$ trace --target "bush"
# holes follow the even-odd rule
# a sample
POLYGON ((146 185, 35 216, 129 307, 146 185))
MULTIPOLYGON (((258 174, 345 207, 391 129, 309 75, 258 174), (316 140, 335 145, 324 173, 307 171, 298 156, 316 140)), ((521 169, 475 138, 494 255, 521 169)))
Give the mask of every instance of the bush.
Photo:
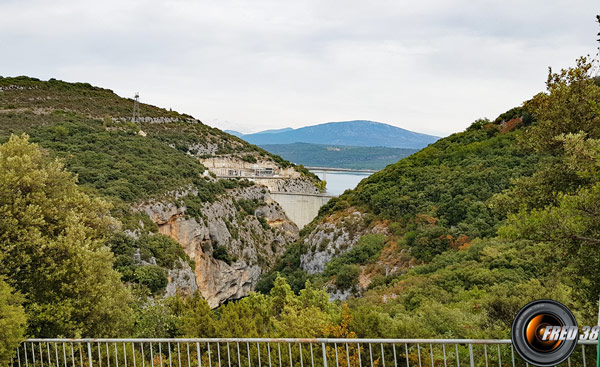
POLYGON ((214 249, 213 254, 213 258, 223 261, 229 265, 231 265, 231 264, 234 260, 228 253, 227 248, 224 246, 217 245, 214 249))
POLYGON ((343 266, 350 264, 365 264, 374 260, 384 246, 386 237, 383 235, 377 234, 363 235, 357 244, 347 252, 338 256, 333 258, 330 262, 326 264, 324 272, 325 276, 340 275, 346 268, 343 266))
POLYGON ((257 218, 261 225, 264 230, 270 230, 271 228, 267 222, 267 220, 263 217, 259 217, 257 218))
POLYGON ((354 287, 358 282, 358 278, 360 274, 361 270, 360 266, 352 264, 345 264, 340 267, 335 281, 336 286, 340 289, 350 289, 354 287))
POLYGON ((258 200, 254 199, 241 199, 237 201, 237 204, 249 215, 254 215, 256 209, 258 208, 259 204, 258 200))
POLYGON ((237 180, 233 179, 221 179, 217 182, 226 189, 233 189, 238 187, 239 186, 239 182, 237 180))
POLYGON ((195 267, 194 262, 187 255, 179 243, 166 235, 148 235, 140 237, 136 242, 136 245, 142 250, 148 251, 156 260, 157 265, 170 269, 177 267, 179 258, 180 259, 187 261, 192 269, 195 267))
POLYGON ((145 266, 141 266, 136 268, 134 274, 134 278, 136 282, 146 287, 154 294, 164 291, 168 283, 168 274, 166 270, 158 266, 152 265, 145 266))
POLYGON ((449 234, 447 229, 438 226, 434 226, 429 228, 423 229, 420 233, 416 232, 410 232, 411 236, 406 241, 411 245, 411 254, 420 260, 429 261, 435 256, 451 248, 453 241, 453 237, 449 234))
POLYGON ((249 155, 244 155, 242 158, 243 161, 250 163, 257 163, 257 162, 256 158, 252 155, 248 154, 249 155))

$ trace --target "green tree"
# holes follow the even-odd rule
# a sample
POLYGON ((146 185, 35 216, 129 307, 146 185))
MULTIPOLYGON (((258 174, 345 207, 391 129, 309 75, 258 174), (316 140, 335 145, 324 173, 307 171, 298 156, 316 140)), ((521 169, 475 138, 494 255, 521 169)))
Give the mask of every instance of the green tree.
POLYGON ((213 337, 217 336, 217 331, 214 316, 209 305, 199 292, 196 292, 186 300, 184 310, 181 316, 181 335, 188 337, 213 337))
POLYGON ((523 136, 523 142, 529 147, 539 151, 556 153, 561 151, 562 143, 553 138, 559 135, 584 131, 592 138, 600 138, 600 116, 599 112, 600 88, 590 76, 589 71, 593 67, 586 57, 578 58, 576 67, 564 69, 554 74, 550 68, 547 83, 547 92, 538 94, 524 105, 534 116, 538 122, 530 127, 528 134, 523 136))
POLYGON ((4 255, 0 261, 0 275, 4 275, 9 283, 26 298, 24 304, 29 323, 28 334, 40 337, 67 336, 113 336, 127 334, 131 324, 130 294, 120 281, 120 275, 112 269, 113 255, 105 245, 105 238, 116 222, 110 217, 108 204, 98 199, 92 199, 78 188, 75 177, 64 169, 60 161, 47 159, 44 152, 36 145, 28 142, 28 136, 12 136, 8 142, 0 146, 0 250, 4 255))
POLYGON ((14 354, 18 345, 22 340, 24 336, 26 320, 25 314, 22 305, 22 299, 19 295, 15 294, 11 287, 0 277, 0 366, 8 366, 10 361, 14 354))
POLYGON ((340 317, 340 308, 329 301, 329 296, 324 290, 314 288, 309 281, 299 295, 295 295, 283 277, 277 276, 273 287, 268 295, 257 293, 252 293, 247 297, 234 302, 230 302, 215 309, 211 310, 206 301, 197 293, 185 299, 183 310, 180 317, 182 335, 188 337, 312 337, 325 336, 327 331, 340 317))
POLYGON ((277 275, 276 279, 275 279, 273 288, 271 290, 269 295, 271 300, 272 314, 279 315, 283 310, 286 305, 291 305, 296 302, 296 299, 294 293, 289 285, 283 276, 277 275))
POLYGON ((180 315, 182 300, 178 297, 168 297, 168 298, 153 300, 141 306, 136 314, 134 336, 142 338, 173 338, 179 336, 181 327, 180 315))
POLYGON ((250 296, 236 302, 232 302, 222 306, 217 309, 218 319, 215 324, 220 335, 228 337, 236 337, 240 336, 249 337, 270 337, 274 336, 270 326, 269 311, 269 306, 270 302, 269 298, 261 294, 252 293, 250 296))
POLYGON ((329 295, 323 290, 318 290, 313 287, 311 283, 307 281, 304 288, 297 297, 284 278, 278 275, 269 296, 270 300, 269 304, 270 308, 269 315, 271 315, 272 332, 278 337, 313 337, 324 336, 331 325, 335 320, 339 318, 340 309, 329 302, 329 295))

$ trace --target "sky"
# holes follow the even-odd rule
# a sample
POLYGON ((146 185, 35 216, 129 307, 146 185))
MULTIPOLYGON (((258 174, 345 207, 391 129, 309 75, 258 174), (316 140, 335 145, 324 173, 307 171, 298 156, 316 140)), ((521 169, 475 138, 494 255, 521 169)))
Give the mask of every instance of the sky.
POLYGON ((463 130, 478 118, 493 118, 544 90, 549 66, 558 69, 574 65, 576 57, 597 53, 595 15, 600 13, 598 0, 507 0, 503 1, 477 0, 362 1, 346 0, 158 1, 88 0, 0 0, 0 76, 26 75, 46 80, 50 78, 88 83, 111 89, 121 96, 130 97, 139 91, 141 101, 192 115, 210 126, 247 132, 288 127, 294 128, 326 122, 364 119, 387 123, 410 130, 443 136, 463 130))

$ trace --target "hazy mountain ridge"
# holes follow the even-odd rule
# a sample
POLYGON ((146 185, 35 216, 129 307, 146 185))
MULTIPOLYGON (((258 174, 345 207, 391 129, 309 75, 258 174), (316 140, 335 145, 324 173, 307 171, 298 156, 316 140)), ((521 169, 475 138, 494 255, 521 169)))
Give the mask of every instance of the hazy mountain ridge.
POLYGON ((384 123, 364 120, 355 120, 353 121, 331 122, 294 129, 288 128, 277 130, 269 130, 257 133, 240 135, 240 137, 250 143, 258 145, 275 144, 306 143, 336 145, 405 148, 420 149, 440 139, 435 136, 414 132, 384 123))

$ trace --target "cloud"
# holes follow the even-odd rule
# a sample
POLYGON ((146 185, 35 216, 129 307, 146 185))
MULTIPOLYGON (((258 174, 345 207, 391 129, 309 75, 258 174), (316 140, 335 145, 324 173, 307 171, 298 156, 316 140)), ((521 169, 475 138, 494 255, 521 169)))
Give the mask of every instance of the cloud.
POLYGON ((251 2, 229 0, 213 1, 77 1, 5 0, 0 3, 0 43, 3 49, 0 73, 90 82, 128 96, 139 90, 143 101, 189 113, 220 128, 236 128, 248 131, 350 119, 368 119, 391 123, 404 128, 443 135, 463 129, 474 119, 485 116, 492 118, 528 98, 543 88, 547 66, 566 67, 578 56, 595 52, 595 7, 592 1, 471 1, 461 0, 408 2, 396 1, 304 1, 256 0, 251 2))

